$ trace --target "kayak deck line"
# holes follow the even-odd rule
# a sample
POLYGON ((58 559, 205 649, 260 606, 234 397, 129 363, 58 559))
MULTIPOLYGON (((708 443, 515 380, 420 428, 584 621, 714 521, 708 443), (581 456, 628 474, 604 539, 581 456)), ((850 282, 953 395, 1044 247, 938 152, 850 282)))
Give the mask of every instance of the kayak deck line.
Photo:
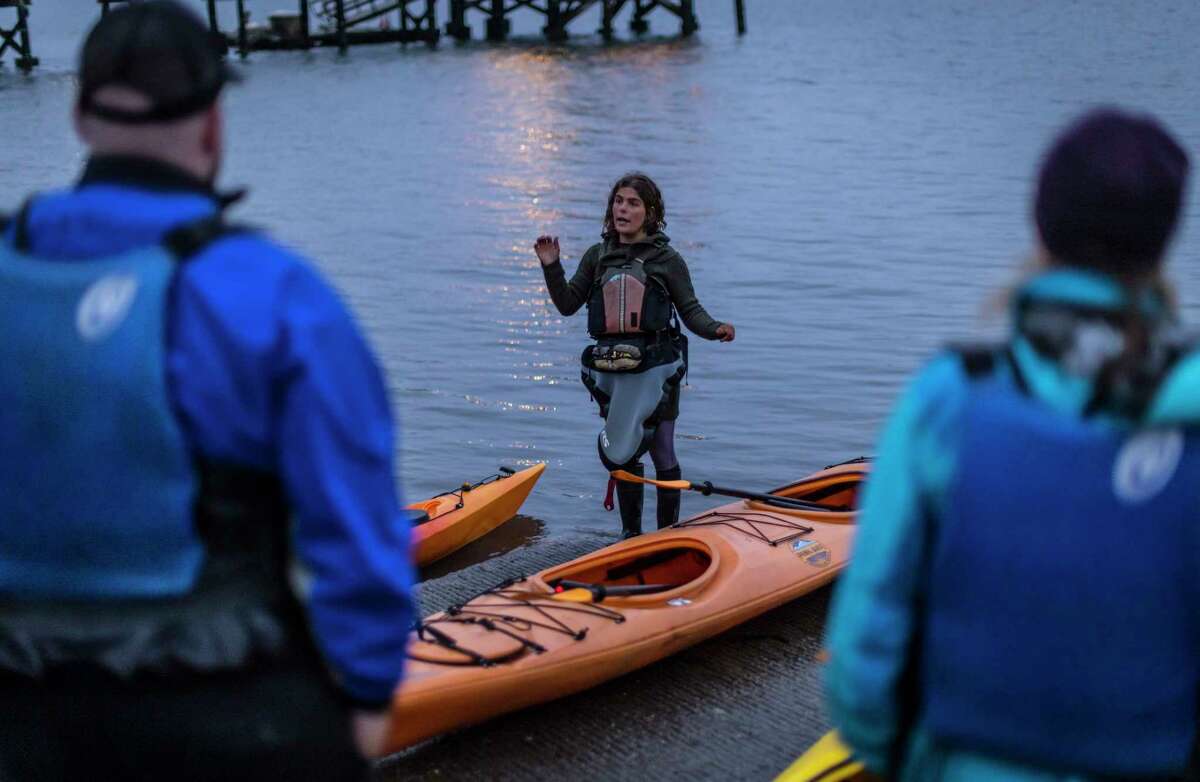
POLYGON ((440 656, 409 653, 408 658, 441 665, 475 665, 486 667, 503 663, 528 651, 538 654, 544 653, 546 648, 525 635, 535 627, 568 636, 577 641, 585 639, 590 628, 586 626, 581 628, 572 627, 552 612, 580 614, 620 623, 625 619, 618 611, 590 603, 561 602, 554 599, 553 593, 541 594, 512 588, 513 581, 508 580, 461 605, 453 606, 441 615, 415 623, 415 631, 419 640, 434 644, 447 654, 440 656), (467 648, 439 628, 438 624, 455 625, 477 625, 490 632, 498 633, 514 642, 486 652, 467 648), (532 609, 541 619, 511 616, 510 608, 532 609))
POLYGON ((425 510, 429 515, 429 521, 435 520, 446 514, 465 507, 464 495, 478 488, 500 480, 504 480, 510 478, 516 474, 516 470, 501 466, 500 472, 486 477, 474 483, 464 483, 454 489, 447 490, 433 496, 427 500, 407 506, 408 508, 425 510), (442 498, 451 498, 455 501, 452 507, 446 507, 446 503, 441 502, 442 498), (429 514, 431 508, 438 512, 429 514))
MULTIPOLYGON (((711 619, 721 624, 728 622, 729 627, 739 624, 747 608, 757 615, 827 585, 833 581, 838 573, 830 571, 826 576, 814 582, 810 587, 797 592, 787 590, 762 596, 740 608, 728 608, 712 615, 711 619)), ((608 652, 602 649, 595 652, 582 655, 573 659, 547 663, 542 669, 522 671, 519 676, 533 680, 547 673, 553 673, 556 669, 567 670, 574 666, 584 666, 602 662, 608 652)), ((644 636, 627 648, 630 653, 636 653, 660 645, 664 642, 677 640, 677 633, 671 630, 662 630, 644 636)), ((458 687, 470 693, 473 689, 471 684, 454 683, 448 684, 439 691, 446 695, 458 695, 458 687)), ((706 639, 700 638, 682 645, 673 651, 679 651, 706 639)), ((500 670, 502 666, 480 666, 500 670)), ((509 659, 506 663, 517 663, 518 659, 509 659)))
POLYGON ((672 525, 677 529, 708 526, 725 526, 735 529, 774 547, 811 533, 815 528, 760 512, 724 512, 720 510, 714 510, 672 525), (773 539, 764 532, 763 527, 773 527, 791 530, 789 534, 773 539), (737 522, 745 522, 744 527, 737 522))

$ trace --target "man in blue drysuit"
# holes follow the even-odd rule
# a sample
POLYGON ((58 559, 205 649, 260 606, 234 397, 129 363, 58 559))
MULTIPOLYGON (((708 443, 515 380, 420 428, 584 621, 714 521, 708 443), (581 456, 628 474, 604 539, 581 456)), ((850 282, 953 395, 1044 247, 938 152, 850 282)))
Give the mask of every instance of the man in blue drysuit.
POLYGON ((401 676, 412 610, 409 532, 395 482, 393 421, 380 369, 344 305, 307 262, 255 231, 230 224, 221 215, 230 200, 212 189, 222 158, 221 90, 231 78, 204 25, 190 10, 170 0, 155 0, 115 9, 94 26, 81 52, 75 124, 90 157, 75 187, 32 197, 6 221, 0 244, 0 694, 6 713, 0 733, 0 779, 344 779, 361 777, 382 744, 389 698, 401 676))

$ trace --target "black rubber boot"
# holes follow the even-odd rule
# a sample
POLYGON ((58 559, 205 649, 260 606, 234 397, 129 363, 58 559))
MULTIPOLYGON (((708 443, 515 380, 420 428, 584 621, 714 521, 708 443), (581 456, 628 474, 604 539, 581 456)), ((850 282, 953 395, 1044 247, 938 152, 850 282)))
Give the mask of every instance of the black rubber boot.
MULTIPOLYGON (((622 522, 622 539, 626 539, 642 534, 642 512, 644 496, 644 484, 622 481, 618 481, 616 489, 618 504, 622 522)), ((627 465, 624 469, 640 477, 644 476, 644 469, 641 463, 627 465)))
MULTIPOLYGON (((658 488, 656 509, 658 530, 674 525, 679 519, 681 500, 681 489, 668 489, 658 488)), ((680 480, 682 473, 678 464, 674 468, 656 471, 656 480, 669 481, 680 480)))

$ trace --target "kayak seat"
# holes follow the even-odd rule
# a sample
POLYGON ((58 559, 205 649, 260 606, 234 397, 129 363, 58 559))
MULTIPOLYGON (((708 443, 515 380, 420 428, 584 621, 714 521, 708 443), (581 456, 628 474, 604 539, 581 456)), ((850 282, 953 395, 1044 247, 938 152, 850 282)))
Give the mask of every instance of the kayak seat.
POLYGON ((432 499, 406 506, 405 510, 411 512, 411 523, 415 526, 426 522, 457 508, 456 498, 451 495, 443 495, 432 499))
POLYGON ((420 506, 408 506, 403 509, 405 516, 409 522, 410 526, 414 527, 429 522, 431 519, 429 512, 420 506))

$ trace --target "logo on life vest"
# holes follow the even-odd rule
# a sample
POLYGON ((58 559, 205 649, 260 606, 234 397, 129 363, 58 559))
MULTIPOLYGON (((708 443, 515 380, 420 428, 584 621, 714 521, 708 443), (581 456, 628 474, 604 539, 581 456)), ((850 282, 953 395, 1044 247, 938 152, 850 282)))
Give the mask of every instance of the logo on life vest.
POLYGON ((136 275, 107 275, 91 285, 81 298, 76 313, 76 327, 80 335, 87 341, 98 341, 110 335, 121 323, 127 315, 136 296, 139 285, 136 275))
POLYGON ((1176 429, 1142 432, 1129 439, 1118 452, 1113 469, 1113 490, 1119 500, 1132 504, 1148 500, 1157 494, 1169 483, 1177 468, 1183 452, 1184 440, 1182 433, 1176 429))

